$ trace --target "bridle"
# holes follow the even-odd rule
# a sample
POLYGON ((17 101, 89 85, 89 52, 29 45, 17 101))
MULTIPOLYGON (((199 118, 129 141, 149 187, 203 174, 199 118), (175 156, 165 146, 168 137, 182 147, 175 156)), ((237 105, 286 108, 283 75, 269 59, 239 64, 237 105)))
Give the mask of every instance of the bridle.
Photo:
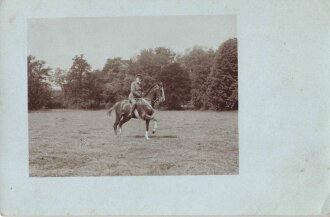
POLYGON ((153 98, 155 98, 152 103, 154 106, 154 104, 163 102, 165 100, 164 91, 162 86, 156 85, 160 88, 161 94, 162 95, 156 94, 158 95, 153 98))
POLYGON ((137 99, 143 99, 147 101, 150 101, 151 106, 154 107, 155 104, 158 103, 163 102, 165 99, 163 86, 157 83, 155 84, 149 88, 145 94, 142 97, 138 98, 134 98, 137 99), (159 96, 159 94, 153 93, 155 95, 150 99, 146 99, 146 97, 157 87, 158 87, 162 93, 162 96, 159 96))

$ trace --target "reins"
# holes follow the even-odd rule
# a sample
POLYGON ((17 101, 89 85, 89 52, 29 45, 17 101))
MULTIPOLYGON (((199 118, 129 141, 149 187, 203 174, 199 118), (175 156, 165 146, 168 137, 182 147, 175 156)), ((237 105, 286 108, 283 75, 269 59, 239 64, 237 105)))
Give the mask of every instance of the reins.
POLYGON ((150 104, 145 98, 152 90, 153 89, 155 88, 157 84, 154 84, 154 85, 150 87, 147 91, 142 97, 136 98, 134 99, 139 99, 137 100, 141 99, 148 103, 153 109, 153 105, 158 101, 160 100, 156 97, 154 98, 156 99, 150 99, 150 104))
POLYGON ((151 86, 143 96, 142 98, 146 97, 150 92, 157 84, 153 84, 155 85, 151 86))

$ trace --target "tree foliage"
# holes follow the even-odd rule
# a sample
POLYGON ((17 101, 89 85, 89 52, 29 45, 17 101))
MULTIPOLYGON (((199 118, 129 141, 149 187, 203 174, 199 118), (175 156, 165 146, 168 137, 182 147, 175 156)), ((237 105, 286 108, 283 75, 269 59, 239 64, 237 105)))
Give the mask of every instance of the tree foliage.
POLYGON ((216 53, 215 61, 214 61, 211 73, 208 77, 206 83, 207 88, 206 90, 207 102, 207 106, 212 109, 219 110, 230 110, 238 108, 238 71, 237 48, 237 38, 233 39, 230 39, 223 43, 219 48, 216 53))
POLYGON ((123 60, 120 58, 111 58, 106 61, 105 65, 99 75, 100 83, 101 88, 102 86, 102 94, 103 98, 107 101, 112 101, 110 102, 115 103, 117 101, 125 99, 128 95, 129 89, 127 82, 125 82, 125 78, 129 77, 133 80, 133 76, 129 76, 129 72, 130 60, 123 60))
POLYGON ((206 87, 205 83, 207 78, 210 73, 213 62, 214 61, 215 53, 212 49, 208 49, 201 47, 194 47, 188 50, 182 55, 178 56, 177 60, 182 66, 185 71, 189 72, 192 82, 192 86, 191 99, 195 109, 205 108, 207 102, 205 97, 206 91, 206 87))
POLYGON ((154 84, 158 75, 161 71, 161 69, 170 64, 174 62, 175 53, 170 50, 170 49, 162 47, 157 47, 159 48, 142 50, 138 56, 137 54, 136 61, 133 62, 131 69, 131 73, 134 75, 138 74, 142 75, 143 79, 143 81, 142 88, 145 89, 149 87, 153 84, 154 84))
POLYGON ((84 58, 82 54, 73 58, 73 63, 68 72, 66 77, 66 81, 63 85, 63 89, 65 97, 65 102, 67 107, 74 108, 82 108, 87 109, 92 108, 97 106, 99 98, 98 93, 96 79, 95 73, 92 74, 91 67, 84 58))
POLYGON ((30 55, 27 58, 28 80, 28 109, 31 110, 35 110, 47 107, 51 100, 51 91, 50 84, 48 80, 48 77, 51 69, 50 68, 45 66, 45 61, 39 60, 37 60, 34 56, 30 55))
POLYGON ((188 72, 182 69, 178 63, 174 63, 165 67, 161 72, 158 77, 159 80, 162 81, 163 85, 164 85, 164 89, 169 90, 167 93, 166 97, 167 99, 165 103, 168 109, 180 109, 181 105, 185 104, 190 100, 191 82, 190 77, 188 72))
POLYGON ((181 54, 174 53, 171 49, 163 47, 141 50, 139 54, 129 59, 124 59, 117 57, 107 59, 102 69, 93 70, 91 66, 82 54, 74 56, 71 67, 67 70, 58 68, 53 71, 45 65, 45 61, 39 60, 32 56, 28 56, 29 105, 29 109, 52 108, 68 108, 91 109, 104 108, 105 104, 111 105, 120 100, 127 99, 131 83, 137 74, 142 75, 142 89, 146 90, 157 81, 163 81, 166 99, 162 106, 168 109, 180 109, 184 106, 199 109, 229 110, 238 108, 237 54, 237 39, 230 39, 220 45, 216 51, 202 47, 194 47, 181 54))

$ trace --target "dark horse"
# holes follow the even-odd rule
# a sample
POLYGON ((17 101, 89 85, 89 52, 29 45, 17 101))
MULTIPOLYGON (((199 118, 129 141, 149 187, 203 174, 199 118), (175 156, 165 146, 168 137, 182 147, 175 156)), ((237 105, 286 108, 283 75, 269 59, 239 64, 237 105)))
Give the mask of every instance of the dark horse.
POLYGON ((121 134, 122 130, 122 125, 128 121, 132 118, 140 119, 145 120, 146 126, 145 138, 148 140, 149 138, 148 133, 150 120, 154 120, 154 128, 152 132, 155 133, 157 128, 157 121, 153 115, 154 113, 154 106, 157 102, 161 102, 165 101, 165 96, 163 87, 162 83, 159 82, 150 87, 146 92, 142 98, 136 98, 136 108, 134 112, 134 117, 129 117, 131 106, 132 106, 129 100, 125 100, 117 102, 107 112, 109 116, 113 110, 116 112, 116 118, 115 122, 113 126, 115 134, 117 135, 117 126, 119 130, 118 134, 121 134))

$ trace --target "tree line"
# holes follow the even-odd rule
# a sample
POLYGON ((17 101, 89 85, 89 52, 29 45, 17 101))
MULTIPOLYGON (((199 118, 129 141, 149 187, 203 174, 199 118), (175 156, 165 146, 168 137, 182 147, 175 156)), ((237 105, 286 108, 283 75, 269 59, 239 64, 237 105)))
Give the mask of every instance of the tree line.
POLYGON ((237 50, 237 39, 233 38, 222 43, 216 50, 199 47, 194 47, 181 54, 177 54, 165 47, 141 50, 139 54, 130 59, 114 58, 109 58, 102 69, 93 70, 82 54, 74 56, 72 66, 67 70, 58 68, 54 70, 48 67, 44 60, 39 60, 30 54, 27 58, 28 80, 28 110, 36 110, 46 108, 96 109, 104 108, 106 104, 110 105, 120 100, 126 99, 130 91, 130 85, 136 74, 142 75, 142 88, 145 90, 157 81, 162 81, 165 90, 166 100, 160 107, 168 110, 187 108, 193 109, 234 110, 238 109, 238 73, 237 50), (55 86, 60 87, 60 90, 52 88, 55 86))

